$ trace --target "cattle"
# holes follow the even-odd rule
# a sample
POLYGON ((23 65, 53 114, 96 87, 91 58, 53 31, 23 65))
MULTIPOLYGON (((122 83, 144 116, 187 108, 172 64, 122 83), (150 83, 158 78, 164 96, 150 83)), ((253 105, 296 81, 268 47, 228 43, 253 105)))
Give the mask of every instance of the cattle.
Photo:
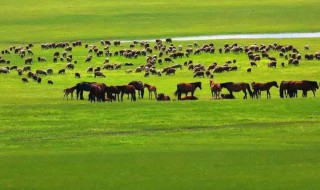
POLYGON ((97 71, 95 72, 94 73, 94 78, 96 78, 98 76, 103 78, 107 77, 102 73, 103 72, 97 71))
POLYGON ((13 66, 12 67, 11 65, 10 70, 17 70, 18 67, 15 65, 13 66))
POLYGON ((48 80, 47 82, 49 85, 53 85, 53 81, 52 80, 48 80))
POLYGON ((103 69, 112 70, 114 69, 114 65, 108 64, 104 64, 103 69))
POLYGON ((252 69, 251 68, 247 68, 247 73, 251 73, 252 69))
POLYGON ((135 73, 141 73, 142 72, 142 68, 141 67, 137 67, 135 71, 135 73))
POLYGON ((253 67, 257 67, 257 66, 256 62, 252 61, 251 60, 250 65, 253 67))
POLYGON ((85 62, 90 62, 92 60, 92 56, 90 54, 88 57, 87 55, 85 62))
POLYGON ((150 73, 148 72, 147 71, 144 75, 144 77, 149 77, 150 73))
POLYGON ((21 69, 17 69, 18 74, 20 77, 23 73, 23 70, 21 69))

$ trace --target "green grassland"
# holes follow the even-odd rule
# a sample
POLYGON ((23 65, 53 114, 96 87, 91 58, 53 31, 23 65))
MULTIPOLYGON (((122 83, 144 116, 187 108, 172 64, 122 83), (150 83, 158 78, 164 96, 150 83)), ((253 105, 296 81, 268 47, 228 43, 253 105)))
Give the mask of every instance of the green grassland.
MULTIPOLYGON (((211 100, 208 78, 193 78, 193 72, 184 67, 173 76, 156 76, 144 77, 142 73, 125 74, 125 70, 145 64, 146 58, 126 59, 122 57, 110 57, 111 64, 131 62, 135 65, 117 70, 102 70, 107 78, 96 78, 86 72, 88 67, 102 66, 105 58, 93 56, 91 63, 84 63, 89 51, 84 46, 72 48, 73 59, 78 61, 74 70, 67 70, 65 75, 58 75, 57 71, 66 66, 66 62, 52 63, 53 52, 62 50, 40 50, 40 43, 79 40, 102 49, 100 39, 146 39, 196 35, 234 33, 309 32, 320 31, 316 23, 320 6, 318 1, 201 1, 97 1, 36 1, 5 0, 1 2, 0 20, 0 50, 7 49, 12 45, 23 46, 30 42, 35 43, 32 70, 52 68, 54 75, 43 76, 41 85, 35 82, 21 83, 21 77, 13 70, 8 74, 0 74, 0 189, 300 189, 319 189, 320 162, 319 157, 320 126, 319 91, 314 98, 309 91, 307 98, 302 98, 300 91, 297 99, 280 99, 278 88, 271 88, 272 99, 266 99, 266 94, 262 93, 262 99, 242 99, 243 93, 235 93, 236 100, 211 100), (89 103, 85 92, 85 100, 63 100, 62 90, 83 81, 95 81, 113 85, 126 84, 133 80, 138 80, 157 86, 159 92, 163 92, 173 98, 177 83, 201 81, 203 89, 195 91, 198 101, 181 101, 159 102, 145 98, 132 102, 125 98, 123 102, 89 103), (39 56, 46 57, 48 61, 40 63, 35 60, 39 56), (75 72, 82 74, 80 80, 74 77, 75 72), (48 85, 46 80, 52 80, 55 85, 48 85)), ((270 55, 277 58, 279 66, 275 69, 267 67, 268 59, 262 59, 250 74, 245 71, 250 65, 246 54, 201 54, 174 60, 175 64, 190 60, 207 66, 215 61, 220 65, 236 58, 238 71, 213 74, 215 82, 260 82, 290 80, 314 80, 319 82, 320 62, 301 60, 299 66, 288 65, 286 60, 279 58, 279 52, 271 51, 270 55), (281 62, 285 62, 285 68, 280 67, 281 62)), ((217 49, 226 44, 237 43, 242 46, 254 44, 291 44, 299 50, 302 56, 307 53, 314 53, 320 51, 320 39, 247 39, 243 40, 223 40, 197 41, 201 45, 213 42, 217 49), (310 45, 310 51, 303 50, 306 44, 310 45)), ((12 53, 1 57, 22 68, 25 60, 12 53)), ((119 47, 110 46, 111 52, 129 47, 129 43, 124 43, 119 47)), ((184 48, 193 42, 174 42, 175 46, 181 44, 184 48)), ((174 63, 165 63, 155 67, 161 69, 174 63)))
POLYGON ((68 40, 77 40, 124 39, 147 39, 161 37, 187 36, 220 34, 233 33, 267 33, 290 32, 318 32, 320 28, 316 21, 320 19, 318 12, 320 11, 320 2, 316 0, 309 0, 305 1, 297 0, 274 0, 260 1, 244 0, 240 1, 234 0, 220 1, 214 0, 196 1, 192 0, 178 1, 161 0, 157 1, 152 1, 96 0, 88 1, 84 0, 72 1, 47 1, 44 3, 40 0, 25 1, 19 0, 3 0, 1 3, 0 21, 1 31, 0 29, 1 42, 15 43, 24 42, 38 42, 68 40))
MULTIPOLYGON (((280 99, 278 89, 271 89, 272 99, 267 100, 264 92, 261 100, 242 99, 243 93, 235 93, 237 100, 210 100, 209 78, 193 78, 193 73, 185 67, 177 72, 175 76, 156 76, 144 77, 142 73, 125 74, 125 69, 134 69, 145 62, 145 58, 127 59, 120 57, 110 57, 110 63, 119 63, 132 62, 134 66, 117 70, 103 71, 107 78, 93 78, 93 74, 87 74, 86 69, 90 66, 102 66, 105 58, 93 56, 92 63, 83 63, 89 51, 83 47, 75 47, 72 52, 74 59, 79 61, 74 70, 67 70, 65 75, 58 75, 57 70, 65 67, 66 62, 53 63, 50 59, 56 50, 42 50, 36 43, 33 57, 43 56, 49 59, 43 64, 36 61, 32 64, 33 71, 37 68, 45 69, 49 67, 54 69, 54 75, 42 76, 44 82, 38 85, 36 82, 22 83, 21 78, 13 70, 9 75, 1 74, 1 105, 0 184, 3 189, 55 189, 59 188, 82 189, 102 189, 106 188, 117 189, 187 189, 202 188, 233 189, 239 187, 246 189, 315 189, 319 187, 317 180, 319 175, 319 108, 319 97, 314 98, 311 94, 306 98, 302 98, 300 93, 298 99, 280 99), (97 81, 112 85, 126 84, 134 79, 156 85, 159 92, 163 92, 175 99, 173 94, 177 83, 199 81, 203 82, 203 90, 197 89, 195 95, 201 100, 188 102, 173 101, 169 102, 159 102, 145 98, 132 102, 125 98, 123 102, 101 103, 90 103, 86 100, 63 100, 62 90, 83 81, 97 81), (82 79, 73 78, 75 71, 81 73, 82 79), (45 83, 49 79, 54 82, 53 87, 45 83)), ((278 62, 285 62, 287 67, 272 69, 267 67, 268 60, 262 59, 249 75, 246 71, 250 64, 245 54, 210 54, 192 55, 188 58, 176 59, 174 63, 182 63, 187 60, 208 65, 215 61, 221 64, 229 60, 237 59, 238 71, 214 74, 214 81, 219 82, 233 81, 238 82, 260 82, 288 80, 319 80, 319 61, 307 61, 303 59, 298 67, 289 65, 286 60, 278 57, 279 52, 271 51, 270 55, 278 58, 278 62)), ((302 55, 320 50, 319 39, 265 39, 263 40, 229 40, 199 41, 200 45, 213 42, 217 48, 236 42, 241 45, 278 43, 283 44, 291 44, 301 51, 302 55), (310 50, 303 50, 305 44, 309 44, 310 50)), ((24 66, 24 60, 13 54, 2 56, 11 60, 11 65, 24 66)), ((111 51, 128 48, 129 42, 118 47, 111 46, 111 51)), ((165 63, 155 67, 160 69, 173 64, 165 63)), ((88 43, 102 48, 99 41, 88 43)), ((189 42, 177 42, 185 47, 189 42)))

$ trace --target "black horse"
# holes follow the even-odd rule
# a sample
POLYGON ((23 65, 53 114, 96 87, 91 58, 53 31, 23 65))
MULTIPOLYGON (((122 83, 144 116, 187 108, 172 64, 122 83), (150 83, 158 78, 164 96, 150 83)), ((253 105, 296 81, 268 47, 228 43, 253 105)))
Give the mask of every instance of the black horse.
POLYGON ((141 98, 143 99, 144 95, 144 84, 140 81, 133 81, 131 82, 127 85, 131 85, 134 86, 135 90, 139 91, 138 92, 139 99, 140 98, 141 98))
POLYGON ((88 91, 89 93, 91 89, 91 85, 95 83, 93 82, 80 82, 82 83, 78 83, 76 86, 76 90, 77 98, 78 100, 80 95, 80 100, 83 100, 84 99, 83 95, 83 91, 88 91))

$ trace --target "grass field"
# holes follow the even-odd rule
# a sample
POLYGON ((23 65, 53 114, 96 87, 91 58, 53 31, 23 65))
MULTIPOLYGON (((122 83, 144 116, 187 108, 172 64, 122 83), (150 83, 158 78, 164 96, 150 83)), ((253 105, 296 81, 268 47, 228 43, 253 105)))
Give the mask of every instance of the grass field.
MULTIPOLYGON (((52 68, 55 74, 42 77, 43 81, 40 85, 35 82, 23 83, 15 71, 0 76, 0 189, 300 189, 319 189, 320 164, 319 155, 320 128, 319 91, 314 99, 309 91, 308 98, 299 97, 295 99, 280 99, 277 87, 271 90, 272 99, 266 99, 266 94, 262 93, 262 99, 242 99, 243 93, 235 93, 236 100, 210 100, 209 78, 193 78, 193 72, 184 67, 173 76, 152 76, 145 78, 142 73, 125 74, 124 70, 133 69, 145 63, 145 57, 126 59, 122 57, 110 57, 110 63, 132 62, 134 66, 104 72, 107 78, 93 78, 93 74, 86 74, 88 66, 102 66, 105 57, 98 58, 94 55, 91 63, 83 63, 89 51, 83 47, 75 47, 72 52, 73 58, 78 61, 74 70, 67 70, 65 75, 58 75, 57 70, 65 67, 66 62, 52 63, 52 54, 63 49, 41 50, 40 43, 46 42, 79 40, 103 48, 98 41, 102 39, 144 39, 162 37, 225 33, 311 32, 320 30, 316 24, 319 1, 218 1, 183 1, 159 1, 155 2, 133 1, 124 3, 120 1, 79 1, 75 2, 49 1, 45 4, 36 0, 31 3, 23 1, 2 1, 0 16, 1 34, 0 51, 12 45, 25 46, 27 42, 35 42, 33 57, 44 56, 48 62, 41 63, 34 61, 31 70, 52 68), (102 103, 90 103, 86 100, 63 100, 62 90, 83 81, 95 81, 113 85, 127 84, 134 79, 156 85, 159 92, 163 92, 173 98, 177 83, 201 81, 203 88, 195 93, 199 100, 186 102, 179 101, 159 102, 145 98, 132 102, 126 99, 122 102, 102 103), (74 78, 75 71, 81 73, 81 79, 74 78), (49 79, 55 83, 51 86, 46 83, 49 79), (25 14, 16 14, 23 9, 25 14)), ((285 62, 286 68, 267 69, 268 60, 264 59, 248 74, 249 61, 246 54, 202 54, 174 60, 177 64, 189 60, 208 66, 215 61, 220 65, 229 60, 237 59, 238 71, 214 74, 215 82, 260 82, 290 80, 314 80, 319 82, 320 62, 301 60, 298 67, 288 65, 286 60, 279 58, 279 52, 271 51, 270 55, 276 57, 279 63, 285 62)), ((307 53, 314 53, 320 50, 320 39, 250 39, 246 40, 228 40, 198 41, 200 45, 213 42, 217 48, 236 42, 242 46, 254 44, 291 44, 299 50, 302 56, 307 53), (310 45, 310 51, 303 50, 306 44, 310 45)), ((24 67, 24 60, 13 54, 0 56, 11 61, 10 66, 24 67)), ((128 48, 129 42, 118 47, 110 46, 111 51, 128 48)), ((160 70, 173 63, 155 66, 160 70)), ((185 46, 193 42, 173 42, 185 46)))
POLYGON ((234 0, 222 1, 213 0, 197 1, 192 0, 178 1, 161 0, 157 1, 139 1, 110 0, 106 1, 100 0, 93 0, 89 2, 85 0, 71 1, 47 1, 44 3, 40 0, 25 1, 19 0, 1 0, 2 9, 0 16, 0 25, 4 27, 0 30, 1 43, 39 42, 69 40, 91 40, 91 41, 103 39, 149 39, 161 37, 188 36, 234 33, 267 33, 290 32, 318 32, 320 28, 315 21, 320 19, 318 12, 320 11, 320 2, 316 0, 309 0, 305 1, 297 0, 276 0, 258 1, 246 0, 238 1, 234 0), (19 12, 23 9, 23 14, 19 12))

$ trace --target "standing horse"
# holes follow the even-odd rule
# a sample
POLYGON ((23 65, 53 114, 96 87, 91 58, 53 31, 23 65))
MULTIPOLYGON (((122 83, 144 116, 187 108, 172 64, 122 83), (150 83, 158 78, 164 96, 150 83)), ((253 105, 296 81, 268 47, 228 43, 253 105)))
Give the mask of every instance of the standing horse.
POLYGON ((116 87, 120 90, 121 96, 121 101, 123 101, 123 99, 124 93, 129 95, 130 93, 131 97, 131 101, 136 101, 136 95, 135 90, 136 90, 134 86, 132 85, 121 85, 123 86, 118 86, 116 87))
POLYGON ((95 83, 91 85, 89 96, 89 99, 91 103, 96 101, 96 97, 97 98, 97 102, 105 101, 105 94, 107 86, 103 83, 95 83))
POLYGON ((107 96, 112 102, 112 99, 116 101, 117 98, 119 103, 120 100, 119 99, 120 91, 117 86, 107 86, 106 90, 107 96))
POLYGON ((177 89, 175 93, 175 96, 178 96, 178 100, 181 100, 181 95, 183 92, 187 96, 188 93, 191 92, 191 96, 194 96, 194 92, 196 89, 197 88, 202 89, 201 84, 201 82, 196 82, 192 83, 181 83, 177 84, 177 89))
POLYGON ((289 95, 288 90, 289 90, 289 86, 292 81, 281 81, 280 85, 279 92, 281 98, 285 98, 283 97, 287 98, 288 94, 289 96, 292 96, 293 92, 291 91, 290 95, 289 95))
POLYGON ((236 92, 243 91, 245 95, 243 98, 244 99, 248 98, 247 97, 247 93, 246 91, 247 89, 251 98, 253 97, 253 93, 250 88, 250 85, 247 83, 242 82, 238 83, 231 82, 227 82, 225 83, 220 83, 221 88, 226 88, 229 92, 230 95, 234 95, 233 94, 232 92, 236 92))
POLYGON ((278 88, 278 85, 276 81, 271 81, 273 82, 261 83, 257 83, 255 82, 251 83, 251 84, 253 91, 253 95, 257 97, 255 98, 261 98, 261 91, 267 91, 267 99, 270 98, 271 98, 270 89, 271 87, 276 86, 274 87, 278 88))
POLYGON ((80 84, 79 82, 76 86, 77 99, 78 99, 80 95, 80 100, 81 100, 85 99, 83 97, 83 91, 90 91, 92 83, 93 84, 95 83, 93 82, 81 82, 80 84))
POLYGON ((152 99, 152 91, 154 94, 156 98, 157 96, 157 90, 156 86, 148 85, 150 84, 145 83, 144 86, 144 88, 147 88, 149 92, 149 99, 152 99))
POLYGON ((221 87, 219 83, 214 83, 213 80, 210 80, 210 86, 212 97, 213 99, 215 95, 215 99, 219 98, 221 90, 221 87))
POLYGON ((143 100, 144 94, 144 86, 142 82, 140 81, 133 81, 128 84, 129 85, 133 85, 134 87, 138 92, 139 99, 141 97, 143 100))
POLYGON ((288 92, 291 98, 292 97, 297 97, 297 95, 296 91, 301 90, 303 92, 302 95, 302 97, 307 97, 307 91, 312 91, 315 98, 315 93, 317 89, 319 89, 318 83, 315 81, 310 81, 304 80, 302 81, 294 81, 289 83, 288 92), (292 93, 296 93, 296 94, 295 94, 292 93), (290 94, 294 94, 293 95, 292 95, 290 94))
POLYGON ((68 101, 68 95, 71 94, 71 99, 73 99, 73 93, 76 88, 76 86, 73 87, 64 89, 64 91, 63 89, 64 95, 63 99, 66 97, 68 101))

